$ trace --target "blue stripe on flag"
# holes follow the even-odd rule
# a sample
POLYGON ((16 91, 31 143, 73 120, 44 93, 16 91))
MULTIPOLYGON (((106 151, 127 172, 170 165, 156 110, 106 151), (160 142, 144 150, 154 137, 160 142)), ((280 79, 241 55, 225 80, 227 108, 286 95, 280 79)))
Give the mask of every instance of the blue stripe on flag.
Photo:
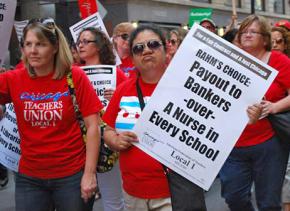
POLYGON ((116 129, 131 130, 132 130, 135 124, 129 123, 116 123, 115 128, 116 126, 116 129))
POLYGON ((140 106, 139 102, 120 102, 120 106, 124 106, 123 107, 125 106, 132 107, 140 107, 140 106))

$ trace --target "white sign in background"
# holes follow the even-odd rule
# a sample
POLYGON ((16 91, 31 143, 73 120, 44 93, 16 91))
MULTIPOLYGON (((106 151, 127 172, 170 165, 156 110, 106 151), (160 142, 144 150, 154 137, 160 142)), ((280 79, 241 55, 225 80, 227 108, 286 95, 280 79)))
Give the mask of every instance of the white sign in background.
POLYGON ((100 30, 105 33, 108 37, 109 38, 108 32, 107 31, 101 18, 99 13, 98 12, 84 19, 73 25, 69 28, 73 38, 74 42, 76 43, 77 40, 80 32, 85 28, 92 27, 96 28, 100 30))
POLYGON ((11 35, 12 29, 14 23, 14 19, 16 7, 17 3, 16 0, 0 0, 0 64, 1 66, 4 62, 5 57, 6 53, 8 50, 8 46, 11 35))
MULTIPOLYGON (((102 20, 99 13, 98 12, 80 21, 69 28, 73 38, 73 39, 76 44, 79 35, 80 33, 84 28, 93 27, 98 29, 106 34, 109 40, 110 40, 110 38, 102 20)), ((117 53, 115 49, 114 48, 114 53, 116 57, 116 65, 122 64, 120 58, 117 53)))
POLYGON ((116 66, 110 65, 93 65, 91 66, 83 66, 81 67, 85 72, 94 88, 98 96, 102 103, 105 107, 107 106, 109 102, 108 100, 104 98, 104 93, 105 89, 116 89, 116 66))
POLYGON ((0 122, 0 163, 1 163, 8 168, 16 172, 18 171, 18 170, 19 161, 21 153, 20 148, 20 140, 19 136, 18 131, 16 116, 14 112, 13 104, 7 104, 6 107, 6 112, 4 117, 3 118, 0 122))
POLYGON ((25 20, 21 21, 16 21, 15 20, 14 25, 17 35, 19 43, 21 40, 22 35, 23 37, 23 30, 27 24, 28 24, 29 20, 25 20))
POLYGON ((208 190, 246 125, 248 121, 246 110, 248 106, 260 101, 277 74, 277 71, 263 63, 214 34, 195 24, 186 37, 162 78, 134 128, 135 133, 139 136, 139 142, 136 146, 181 175, 204 189, 208 190))

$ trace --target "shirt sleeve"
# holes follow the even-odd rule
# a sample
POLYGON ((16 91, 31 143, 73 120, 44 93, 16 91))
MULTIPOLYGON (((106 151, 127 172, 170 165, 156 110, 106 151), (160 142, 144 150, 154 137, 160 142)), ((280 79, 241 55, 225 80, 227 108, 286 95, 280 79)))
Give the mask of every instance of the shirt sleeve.
POLYGON ((271 63, 270 62, 270 66, 274 67, 275 69, 279 71, 279 72, 275 80, 286 90, 290 88, 290 68, 289 70, 290 64, 290 59, 285 55, 281 53, 273 52, 272 51, 273 57, 273 59, 271 63))
POLYGON ((8 72, 2 73, 0 75, 0 104, 5 105, 3 104, 10 103, 11 101, 9 85, 9 77, 11 74, 11 73, 9 70, 8 72))
POLYGON ((117 74, 117 86, 118 86, 123 82, 127 80, 127 78, 123 72, 118 66, 116 69, 116 74, 117 72, 116 76, 117 74))
POLYGON ((75 88, 76 95, 78 104, 79 104, 80 110, 83 116, 84 117, 88 116, 92 114, 97 113, 103 108, 103 106, 96 93, 88 78, 83 70, 78 67, 74 66, 72 69, 72 75, 75 88))

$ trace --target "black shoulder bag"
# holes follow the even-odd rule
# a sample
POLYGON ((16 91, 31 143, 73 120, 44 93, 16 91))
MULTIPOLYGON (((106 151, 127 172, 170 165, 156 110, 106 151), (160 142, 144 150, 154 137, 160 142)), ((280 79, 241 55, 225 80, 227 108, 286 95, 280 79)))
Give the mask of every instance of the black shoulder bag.
MULTIPOLYGON (((169 169, 165 166, 162 164, 164 172, 167 177, 168 182, 171 195, 172 210, 175 211, 192 211, 190 210, 206 211, 206 207, 203 189, 188 180, 175 172, 169 169)), ((139 76, 136 81, 136 85, 137 93, 140 105, 141 111, 144 109, 145 105, 143 97, 142 91, 139 84, 139 76)))
POLYGON ((269 120, 276 134, 281 141, 286 144, 290 144, 290 111, 286 111, 284 112, 283 112, 275 114, 270 114, 268 117, 269 120))
MULTIPOLYGON (((105 143, 103 137, 104 130, 105 126, 106 126, 104 122, 102 121, 100 128, 101 128, 101 139, 100 148, 97 166, 97 172, 99 173, 103 173, 111 170, 118 159, 118 153, 111 150, 105 143)), ((70 95, 72 99, 74 110, 81 130, 83 137, 84 142, 86 142, 86 136, 87 130, 85 126, 84 120, 79 108, 76 97, 73 80, 72 79, 72 74, 70 71, 67 75, 67 81, 70 95)), ((103 113, 103 111, 101 111, 101 116, 103 113)))

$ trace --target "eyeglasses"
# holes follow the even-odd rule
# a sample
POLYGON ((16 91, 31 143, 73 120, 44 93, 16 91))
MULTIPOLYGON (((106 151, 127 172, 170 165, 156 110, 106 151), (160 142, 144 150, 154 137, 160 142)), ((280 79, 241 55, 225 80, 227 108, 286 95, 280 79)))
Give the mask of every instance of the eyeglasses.
POLYGON ((260 34, 262 35, 263 33, 255 31, 243 31, 242 30, 241 35, 248 35, 249 33, 250 36, 254 36, 260 34))
POLYGON ((277 38, 279 39, 272 39, 271 41, 272 45, 276 43, 277 44, 281 44, 285 41, 281 38, 277 38))
POLYGON ((116 37, 120 37, 125 41, 129 40, 129 34, 124 33, 124 34, 117 35, 116 37))
POLYGON ((79 40, 76 42, 76 46, 80 46, 78 45, 83 44, 85 46, 86 46, 90 43, 96 43, 97 40, 89 40, 83 39, 85 40, 79 40))
POLYGON ((177 44, 178 40, 172 39, 167 41, 173 46, 175 46, 177 44))
POLYGON ((146 43, 139 43, 135 44, 132 48, 132 53, 136 55, 141 55, 145 49, 145 45, 146 46, 151 50, 155 50, 159 48, 159 47, 163 45, 161 42, 162 41, 153 40, 151 40, 146 43))

